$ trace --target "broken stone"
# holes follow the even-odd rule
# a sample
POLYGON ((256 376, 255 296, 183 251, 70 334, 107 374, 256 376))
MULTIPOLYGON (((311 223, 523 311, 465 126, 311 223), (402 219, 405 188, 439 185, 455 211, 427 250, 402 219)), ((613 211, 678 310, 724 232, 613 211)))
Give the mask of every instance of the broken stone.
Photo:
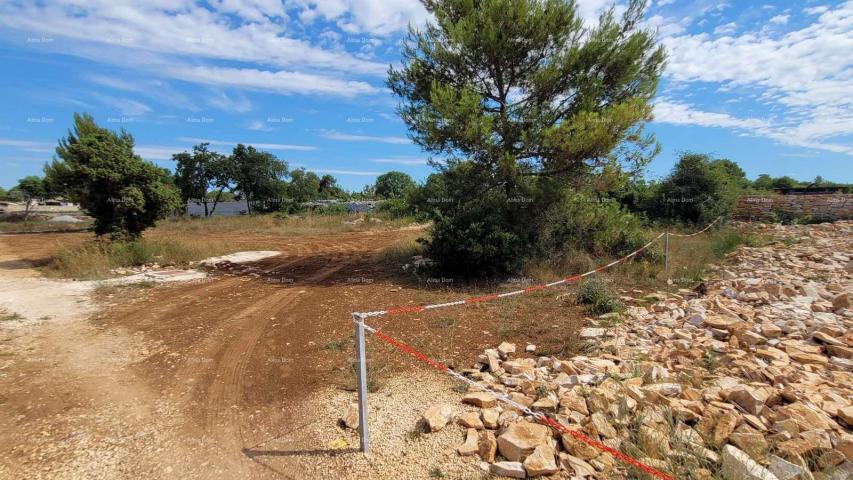
POLYGON ((497 450, 497 441, 493 432, 489 431, 480 431, 478 439, 478 453, 482 460, 490 463, 494 463, 497 450))
POLYGON ((471 428, 481 430, 484 428, 484 425, 480 418, 479 412, 465 412, 457 418, 457 423, 462 426, 467 428, 471 428))
POLYGON ((746 453, 731 445, 726 445, 722 451, 721 459, 723 476, 728 480, 778 480, 776 476, 768 470, 763 467, 751 458, 746 453))
POLYGON ((358 405, 355 403, 351 403, 347 408, 344 414, 340 419, 341 423, 347 428, 352 429, 358 429, 359 425, 359 420, 358 405))
POLYGON ((560 453, 560 459, 561 465, 567 470, 574 473, 575 476, 582 478, 591 477, 596 474, 596 470, 587 462, 577 457, 564 453, 560 453))
POLYGON ((539 445, 533 450, 535 451, 524 460, 523 466, 529 476, 533 477, 553 474, 558 472, 559 468, 556 463, 555 458, 556 451, 549 445, 539 445))
POLYGON ((806 473, 804 469, 799 466, 789 462, 775 455, 770 455, 768 470, 776 476, 780 480, 792 480, 806 478, 806 473))
POLYGON ((550 430, 547 426, 543 425, 526 422, 519 422, 510 425, 497 439, 498 444, 498 448, 502 456, 511 461, 522 461, 535 450, 538 445, 549 445, 551 434, 550 430))
POLYGON ((497 350, 501 356, 501 357, 505 358, 512 354, 516 353, 516 345, 512 343, 504 342, 498 346, 497 350))
POLYGON ((478 434, 476 429, 470 428, 467 431, 466 438, 465 442, 459 447, 457 449, 458 454, 462 456, 469 456, 477 454, 479 450, 478 443, 478 434))
POLYGON ((483 392, 472 392, 467 394, 463 397, 462 402, 468 404, 483 408, 488 408, 495 407, 497 403, 496 399, 490 394, 483 392))
POLYGON ((500 413, 497 408, 487 408, 482 410, 482 417, 483 425, 487 428, 493 429, 498 428, 499 424, 499 419, 500 413))
POLYGON ((422 420, 429 432, 435 432, 441 430, 451 419, 453 412, 450 405, 443 404, 441 405, 434 405, 428 408, 424 413, 422 417, 422 420))
POLYGON ((526 478, 526 473, 521 462, 513 461, 502 461, 491 464, 489 468, 490 473, 495 475, 513 478, 526 478))

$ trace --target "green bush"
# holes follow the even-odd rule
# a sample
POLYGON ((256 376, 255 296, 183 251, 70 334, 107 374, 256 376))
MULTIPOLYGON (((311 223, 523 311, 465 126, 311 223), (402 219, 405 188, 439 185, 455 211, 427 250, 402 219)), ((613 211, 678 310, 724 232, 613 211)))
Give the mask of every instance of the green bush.
POLYGON ((400 218, 412 215, 413 213, 413 209, 406 199, 402 198, 393 198, 380 202, 376 209, 378 213, 381 213, 391 218, 400 218))
POLYGON ((592 314, 597 315, 620 311, 625 307, 618 297, 614 294, 606 283, 599 279, 593 279, 583 284, 578 299, 579 303, 587 306, 587 311, 592 314))
POLYGON ((616 201, 598 198, 580 193, 569 193, 559 202, 553 205, 546 213, 541 236, 541 249, 552 258, 560 259, 569 251, 567 247, 582 250, 598 256, 621 256, 637 249, 647 242, 646 234, 639 219, 627 211, 622 209, 616 201))
POLYGON ((316 207, 312 210, 315 214, 335 216, 333 215, 343 215, 348 213, 348 209, 346 204, 338 203, 333 204, 321 205, 316 207))

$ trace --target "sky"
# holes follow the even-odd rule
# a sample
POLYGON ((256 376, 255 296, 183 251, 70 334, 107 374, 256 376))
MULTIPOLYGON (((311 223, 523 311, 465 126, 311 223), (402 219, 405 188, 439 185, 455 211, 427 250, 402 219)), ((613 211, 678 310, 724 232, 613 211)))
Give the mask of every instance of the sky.
MULTIPOLYGON (((429 156, 407 138, 407 128, 395 114, 397 102, 383 83, 389 66, 400 64, 400 44, 408 25, 423 25, 430 17, 418 0, 146 0, 94 0, 6 1, 0 3, 0 186, 8 189, 24 176, 41 173, 42 165, 53 157, 57 139, 67 134, 74 112, 89 112, 104 127, 127 130, 135 136, 137 154, 159 165, 174 168, 171 156, 205 140, 218 151, 227 152, 239 141, 273 153, 294 167, 335 175, 344 187, 357 191, 387 170, 401 170, 422 181, 433 170, 426 163, 429 156)), ((645 21, 668 51, 668 63, 655 101, 655 120, 647 127, 661 142, 662 152, 648 167, 649 178, 666 176, 683 150, 703 152, 737 161, 751 179, 762 173, 808 180, 818 177, 853 183, 853 1, 767 1, 651 0, 645 21)), ((578 0, 578 12, 590 26, 610 5, 622 10, 625 4, 608 0, 578 0)))

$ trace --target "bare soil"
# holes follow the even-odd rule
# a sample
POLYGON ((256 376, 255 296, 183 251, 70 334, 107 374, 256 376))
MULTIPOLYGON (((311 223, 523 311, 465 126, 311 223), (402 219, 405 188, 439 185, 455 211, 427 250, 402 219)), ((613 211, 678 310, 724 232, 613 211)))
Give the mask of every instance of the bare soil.
MULTIPOLYGON (((52 305, 53 316, 27 319, 12 329, 0 322, 0 478, 431 478, 441 473, 451 478, 481 478, 477 461, 458 457, 453 450, 463 441, 463 430, 454 425, 429 436, 413 435, 416 420, 429 405, 442 401, 462 410, 451 381, 372 339, 368 339, 369 359, 378 390, 371 398, 371 429, 376 447, 368 458, 357 452, 357 435, 338 426, 338 418, 354 398, 351 312, 472 294, 463 287, 403 280, 394 268, 376 262, 376 253, 385 247, 420 234, 416 229, 281 237, 269 235, 235 235, 226 239, 238 250, 253 249, 276 250, 283 254, 237 268, 216 270, 211 278, 181 284, 91 292, 65 299, 34 295, 27 303, 52 305), (86 309, 61 308, 75 302, 89 302, 86 309)), ((449 363, 467 367, 481 350, 507 338, 566 348, 582 319, 553 292, 522 300, 377 321, 376 326, 449 363)), ((39 279, 34 266, 46 263, 58 248, 87 240, 85 234, 0 236, 0 281, 11 287, 39 279)))

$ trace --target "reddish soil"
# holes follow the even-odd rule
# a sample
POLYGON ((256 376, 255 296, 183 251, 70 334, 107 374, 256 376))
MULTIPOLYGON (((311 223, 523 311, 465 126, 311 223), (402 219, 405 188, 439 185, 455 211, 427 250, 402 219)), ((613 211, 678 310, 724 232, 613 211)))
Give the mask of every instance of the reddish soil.
MULTIPOLYGON (((125 288, 97 297, 101 310, 94 318, 60 324, 45 322, 2 338, 4 348, 0 353, 0 408, 0 478, 119 478, 127 476, 166 478, 307 478, 299 472, 302 459, 330 455, 318 441, 298 433, 300 428, 317 420, 333 429, 336 418, 312 419, 311 403, 328 387, 347 389, 354 383, 350 363, 353 355, 351 311, 460 297, 472 292, 403 280, 392 268, 378 264, 374 254, 384 247, 421 233, 413 230, 341 233, 296 237, 240 237, 239 244, 284 252, 280 255, 233 271, 218 270, 210 280, 144 289, 125 288), (266 452, 267 461, 260 460, 254 447, 283 435, 288 434, 300 451, 266 452)), ((505 339, 534 342, 553 353, 576 347, 572 337, 580 317, 551 291, 521 300, 373 321, 378 326, 441 360, 467 368, 481 349, 505 339)), ((59 246, 85 240, 81 234, 27 235, 0 238, 4 253, 31 262, 44 262, 59 246)), ((401 372, 423 372, 407 357, 369 338, 367 348, 379 382, 401 372)), ((337 474, 346 475, 346 468, 335 462, 337 474)))

